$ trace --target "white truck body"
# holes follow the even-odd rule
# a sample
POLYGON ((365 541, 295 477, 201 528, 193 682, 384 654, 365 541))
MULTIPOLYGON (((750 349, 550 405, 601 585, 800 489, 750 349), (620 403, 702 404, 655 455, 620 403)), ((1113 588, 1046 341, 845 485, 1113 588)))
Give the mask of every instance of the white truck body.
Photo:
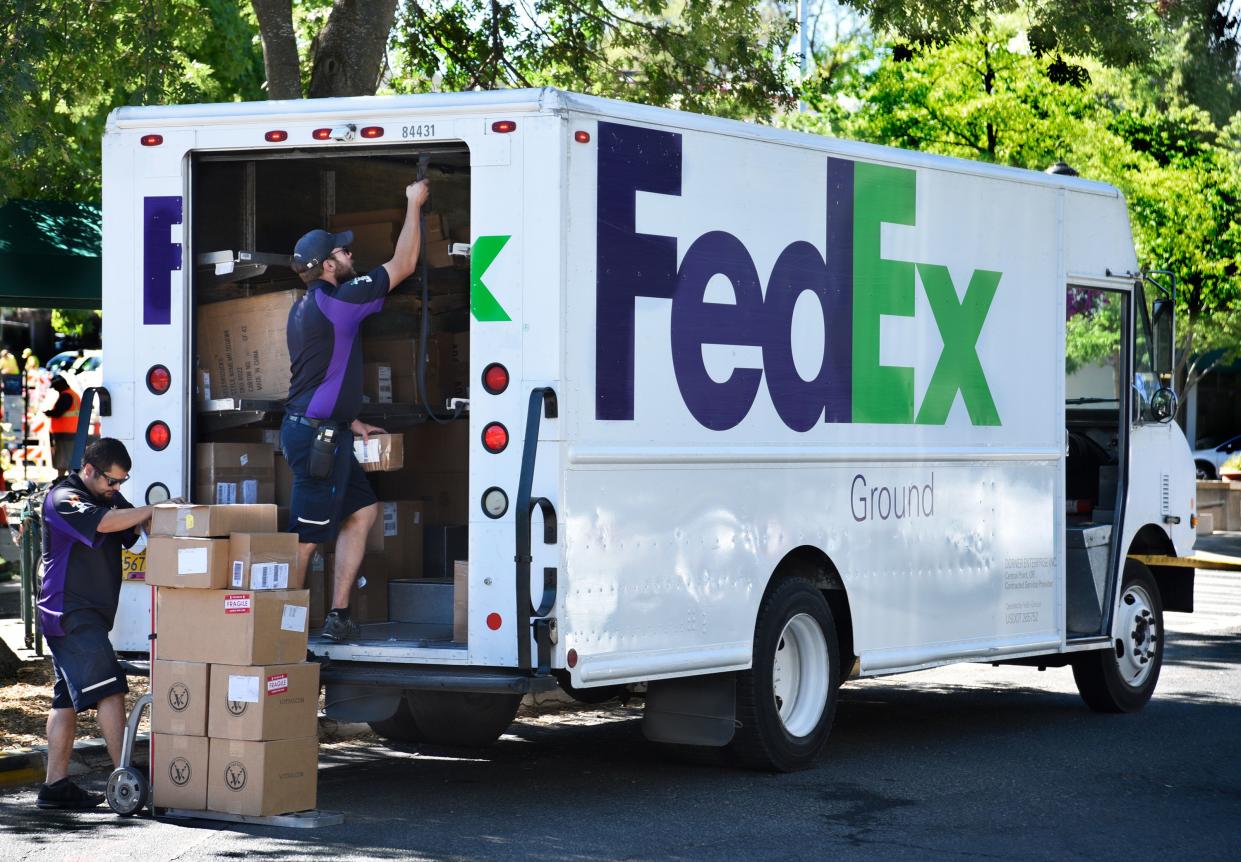
MULTIPOLYGON (((847 597, 857 674, 892 673, 953 662, 1058 654, 1108 644, 1108 637, 1076 638, 1066 623, 1066 289, 1112 290, 1133 319, 1136 262, 1123 196, 1101 183, 888 149, 553 90, 119 109, 104 139, 104 378, 113 400, 103 431, 126 442, 134 456, 134 498, 158 481, 176 495, 190 490, 192 387, 189 201, 191 156, 214 151, 332 150, 340 141, 310 141, 310 129, 347 123, 385 128, 385 137, 349 146, 387 147, 450 141, 468 146, 475 299, 481 282, 507 318, 470 320, 471 440, 496 420, 508 428, 511 444, 500 454, 472 453, 469 483, 469 640, 462 648, 394 642, 314 646, 335 661, 515 669, 519 661, 514 552, 515 506, 494 520, 477 503, 491 486, 516 499, 531 390, 554 389, 559 410, 540 424, 531 491, 555 506, 556 544, 534 541, 532 592, 538 596, 544 567, 557 569, 550 662, 579 688, 745 670, 751 666, 759 605, 782 561, 815 559, 847 597), (506 365, 514 382, 500 395, 484 394, 477 375, 493 361, 506 365), (173 370, 173 391, 156 396, 142 382, 155 362, 173 370), (156 418, 170 423, 173 443, 157 453, 144 442, 145 428, 156 418), (480 241, 502 246, 485 272, 478 271, 480 241), (288 130, 288 143, 264 142, 270 129, 288 130), (492 130, 497 119, 516 122, 511 134, 492 130), (163 135, 158 147, 139 144, 147 134, 163 135)), ((1142 420, 1123 386, 1117 439, 1122 498, 1115 507, 1108 603, 1118 602, 1119 565, 1141 531, 1162 536, 1161 553, 1190 553, 1195 471, 1178 426, 1142 420)), ((118 640, 145 646, 144 589, 133 586, 135 628, 118 640)))

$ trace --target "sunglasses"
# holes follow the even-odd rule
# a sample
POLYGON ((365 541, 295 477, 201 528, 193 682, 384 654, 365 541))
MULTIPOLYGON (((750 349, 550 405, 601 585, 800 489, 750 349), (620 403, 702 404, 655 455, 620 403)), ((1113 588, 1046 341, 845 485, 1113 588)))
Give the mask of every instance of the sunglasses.
POLYGON ((130 477, 127 475, 123 477, 113 477, 95 467, 99 474, 105 481, 109 488, 115 488, 125 483, 130 477))
POLYGON ((334 256, 339 253, 340 254, 344 254, 352 257, 352 253, 350 247, 346 246, 333 251, 331 256, 334 256))

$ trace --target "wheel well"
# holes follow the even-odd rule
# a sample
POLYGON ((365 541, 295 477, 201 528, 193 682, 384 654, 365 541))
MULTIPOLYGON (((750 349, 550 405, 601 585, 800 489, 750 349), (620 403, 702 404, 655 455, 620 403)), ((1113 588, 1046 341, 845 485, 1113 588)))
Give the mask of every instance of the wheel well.
POLYGON ((768 593, 781 581, 790 577, 800 577, 808 580, 820 590, 829 606, 837 631, 842 680, 849 676, 855 662, 852 616, 846 589, 838 568, 822 550, 812 546, 801 546, 792 550, 781 560, 771 578, 767 588, 768 593))
MULTIPOLYGON (((1159 588, 1163 605, 1165 610, 1193 612, 1193 600, 1194 570, 1190 568, 1167 566, 1149 566, 1159 588)), ((1153 524, 1147 524, 1140 529, 1134 537, 1129 549, 1128 554, 1176 556, 1175 548, 1170 538, 1162 528, 1153 524)))

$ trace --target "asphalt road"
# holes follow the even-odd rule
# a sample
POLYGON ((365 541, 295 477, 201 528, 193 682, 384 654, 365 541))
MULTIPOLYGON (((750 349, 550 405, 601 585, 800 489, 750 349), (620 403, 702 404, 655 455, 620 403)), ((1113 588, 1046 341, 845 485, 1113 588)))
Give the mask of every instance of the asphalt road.
POLYGON ((360 743, 333 748, 322 760, 319 807, 344 812, 345 824, 308 833, 204 823, 179 824, 117 818, 106 809, 79 815, 51 815, 33 810, 33 790, 0 794, 0 854, 4 859, 193 860, 222 858, 611 860, 616 859, 913 859, 1096 860, 1241 859, 1241 575, 1199 575, 1197 614, 1168 614, 1169 644, 1157 697, 1137 716, 1103 716, 1088 712, 1075 693, 1070 671, 967 665, 846 685, 831 743, 818 768, 788 776, 741 772, 672 762, 643 740, 636 711, 621 708, 548 723, 520 723, 492 749, 473 755, 427 748, 396 751, 360 743))

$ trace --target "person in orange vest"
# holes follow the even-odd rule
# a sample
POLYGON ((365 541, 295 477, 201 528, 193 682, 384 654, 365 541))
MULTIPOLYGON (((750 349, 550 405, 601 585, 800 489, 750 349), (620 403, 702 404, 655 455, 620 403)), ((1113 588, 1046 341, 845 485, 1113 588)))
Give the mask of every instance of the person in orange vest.
POLYGON ((57 375, 52 378, 50 385, 58 394, 56 402, 50 409, 43 411, 51 422, 52 465, 56 469, 58 477, 66 475, 70 470, 70 464, 78 423, 81 401, 79 394, 72 388, 63 376, 57 375))

